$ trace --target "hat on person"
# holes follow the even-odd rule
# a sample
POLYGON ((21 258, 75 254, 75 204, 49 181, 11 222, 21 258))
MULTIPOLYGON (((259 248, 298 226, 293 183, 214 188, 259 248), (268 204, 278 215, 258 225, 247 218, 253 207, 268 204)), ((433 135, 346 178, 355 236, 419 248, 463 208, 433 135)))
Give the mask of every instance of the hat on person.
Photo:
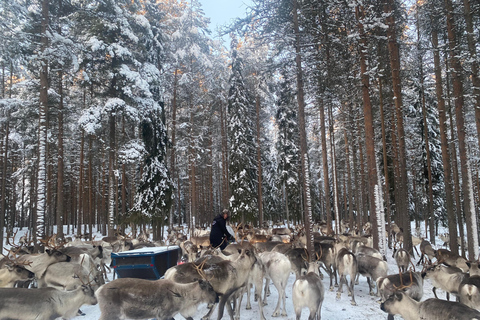
POLYGON ((229 217, 230 213, 229 215, 229 210, 228 209, 224 209, 222 213, 223 214, 227 214, 229 217))

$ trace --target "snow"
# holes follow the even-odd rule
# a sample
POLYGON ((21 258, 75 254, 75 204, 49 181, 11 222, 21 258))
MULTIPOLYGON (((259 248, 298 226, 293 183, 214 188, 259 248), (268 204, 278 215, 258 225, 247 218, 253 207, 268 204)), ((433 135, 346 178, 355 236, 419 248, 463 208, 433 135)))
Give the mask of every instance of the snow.
MULTIPOLYGON (((369 296, 369 288, 365 277, 360 276, 360 281, 359 285, 355 285, 355 299, 358 305, 353 307, 350 303, 350 297, 347 296, 348 289, 344 286, 342 296, 338 301, 336 298, 337 287, 333 292, 329 291, 329 277, 323 272, 324 277, 322 282, 325 289, 325 296, 322 307, 321 312, 322 319, 332 320, 339 319, 345 320, 352 319, 384 320, 388 315, 380 309, 379 297, 369 296)), ((286 293, 287 297, 286 302, 286 306, 287 316, 278 319, 291 320, 296 320, 293 306, 292 297, 292 287, 296 276, 292 273, 289 278, 286 293)), ((257 302, 252 301, 252 310, 245 310, 246 300, 246 295, 242 302, 240 313, 240 319, 256 320, 260 318, 257 302)), ((80 308, 86 315, 72 318, 76 320, 96 320, 100 318, 100 311, 98 305, 85 305, 80 308)), ((270 283, 271 295, 267 297, 267 304, 264 308, 264 314, 267 319, 271 318, 276 306, 278 295, 275 287, 270 283)), ((391 249, 387 249, 387 260, 389 267, 389 274, 393 274, 398 273, 398 269, 393 258, 391 249)), ((424 293, 423 300, 433 297, 432 288, 431 284, 428 279, 424 284, 424 293)), ((199 306, 197 313, 193 318, 198 320, 207 313, 207 306, 204 304, 199 306)), ((302 320, 308 319, 309 312, 308 309, 303 309, 301 317, 302 320)), ((437 294, 440 299, 445 299, 445 293, 438 289, 437 294)), ((24 229, 18 232, 16 236, 18 238, 25 234, 26 230, 24 229)), ((217 312, 215 311, 211 318, 213 320, 217 320, 217 312)), ((108 273, 108 281, 112 281, 113 273, 108 273)), ((181 320, 185 320, 181 315, 177 315, 174 319, 181 320)), ((98 233, 94 233, 97 240, 103 236, 98 233)), ((230 319, 226 311, 222 319, 230 319)), ((445 232, 445 230, 439 230, 439 234, 445 232)), ((8 247, 4 239, 4 248, 8 247)), ((399 316, 395 316, 395 319, 403 319, 399 316)), ((439 238, 436 243, 443 243, 439 238)), ((416 267, 417 271, 421 271, 420 267, 416 267)), ((416 227, 412 225, 413 231, 416 227)), ((418 259, 417 255, 414 264, 418 259)))

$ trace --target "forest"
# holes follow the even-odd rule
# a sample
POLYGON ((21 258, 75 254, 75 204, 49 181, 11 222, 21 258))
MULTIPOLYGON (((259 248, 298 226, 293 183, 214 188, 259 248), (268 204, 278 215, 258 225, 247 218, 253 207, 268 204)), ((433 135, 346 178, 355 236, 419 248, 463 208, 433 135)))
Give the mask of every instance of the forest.
POLYGON ((213 217, 228 207, 234 222, 261 226, 279 221, 305 225, 308 232, 312 223, 323 222, 338 232, 341 220, 358 227, 370 221, 376 248, 385 248, 384 232, 393 221, 403 228, 405 247, 411 249, 412 221, 425 226, 426 234, 420 235, 434 243, 439 225, 449 228, 450 248, 459 248, 460 254, 479 257, 477 206, 480 200, 480 83, 477 53, 480 41, 480 0, 433 0, 254 0, 243 17, 213 32, 198 0, 1 0, 0 49, 1 80, 0 123, 0 235, 2 240, 16 228, 27 228, 34 239, 46 238, 56 230, 91 237, 93 226, 108 236, 130 225, 134 232, 151 225, 156 239, 163 237, 164 225, 208 226, 213 217))

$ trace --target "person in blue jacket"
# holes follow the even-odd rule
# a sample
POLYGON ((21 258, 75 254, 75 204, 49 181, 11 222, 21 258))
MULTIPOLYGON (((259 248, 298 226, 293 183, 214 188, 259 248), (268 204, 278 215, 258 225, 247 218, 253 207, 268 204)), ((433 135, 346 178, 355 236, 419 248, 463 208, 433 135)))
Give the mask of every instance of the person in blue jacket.
POLYGON ((229 218, 229 211, 226 209, 224 209, 223 212, 215 217, 212 223, 210 235, 210 243, 213 248, 220 248, 222 251, 227 246, 229 241, 233 241, 234 237, 228 231, 226 227, 226 223, 229 218))

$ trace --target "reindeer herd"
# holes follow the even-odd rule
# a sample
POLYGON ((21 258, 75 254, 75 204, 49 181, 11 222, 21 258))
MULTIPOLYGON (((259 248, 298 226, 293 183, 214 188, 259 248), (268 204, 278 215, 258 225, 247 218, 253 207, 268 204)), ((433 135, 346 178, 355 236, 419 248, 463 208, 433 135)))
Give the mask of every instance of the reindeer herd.
POLYGON ((392 257, 398 266, 398 273, 390 274, 385 256, 372 247, 369 223, 358 231, 349 232, 348 225, 342 223, 342 234, 335 235, 323 223, 314 227, 314 256, 310 256, 306 249, 306 236, 302 227, 288 228, 281 226, 259 229, 241 225, 234 227, 237 242, 229 244, 224 250, 210 247, 207 230, 194 229, 189 234, 181 228, 171 229, 165 242, 153 243, 145 233, 136 239, 121 235, 96 241, 56 239, 55 235, 41 243, 42 253, 34 253, 32 242, 7 240, 9 249, 0 262, 0 319, 69 319, 82 314, 81 306, 98 304, 101 312, 100 320, 121 319, 144 319, 171 320, 177 313, 190 320, 197 314, 199 305, 208 304, 208 311, 201 320, 209 320, 216 311, 216 319, 222 319, 226 310, 231 320, 240 320, 242 302, 245 297, 247 310, 252 308, 251 292, 260 318, 289 316, 286 306, 288 297, 293 302, 295 317, 299 320, 304 309, 309 311, 308 320, 321 319, 322 304, 328 291, 336 291, 336 303, 342 304, 344 285, 347 289, 351 305, 357 305, 355 286, 359 281, 359 275, 365 277, 369 286, 369 295, 378 297, 378 308, 386 312, 386 317, 391 320, 395 314, 409 320, 418 319, 480 319, 480 273, 478 261, 470 261, 446 249, 436 249, 425 239, 411 239, 420 248, 420 257, 415 266, 413 254, 401 248, 403 237, 401 230, 393 224, 390 229, 396 242, 392 257), (141 279, 123 278, 108 281, 107 275, 110 271, 111 253, 144 247, 177 244, 183 251, 182 263, 167 270, 162 278, 154 281, 141 279), (273 314, 264 314, 264 307, 269 302, 270 288, 274 286, 279 295, 273 314), (435 298, 424 300, 424 281, 432 285, 435 298), (329 278, 329 289, 324 290, 322 269, 329 278), (446 300, 438 299, 437 288, 446 293, 446 300), (289 286, 289 277, 293 273, 295 277, 294 285, 289 286))

